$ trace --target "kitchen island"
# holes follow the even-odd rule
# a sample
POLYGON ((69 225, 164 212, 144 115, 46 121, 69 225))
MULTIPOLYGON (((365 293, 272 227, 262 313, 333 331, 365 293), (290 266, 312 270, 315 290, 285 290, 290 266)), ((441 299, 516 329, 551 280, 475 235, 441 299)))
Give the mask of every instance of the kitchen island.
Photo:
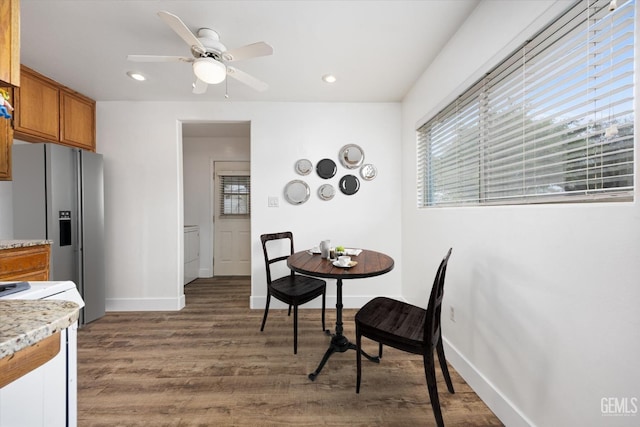
POLYGON ((42 340, 74 324, 78 319, 80 306, 75 302, 59 300, 0 300, 0 367, 5 359, 26 348, 36 344, 42 340))
POLYGON ((27 425, 76 425, 76 384, 75 361, 77 357, 76 336, 77 322, 81 306, 74 301, 51 299, 11 299, 0 299, 0 426, 27 425), (69 372, 69 360, 73 360, 73 372, 69 372))

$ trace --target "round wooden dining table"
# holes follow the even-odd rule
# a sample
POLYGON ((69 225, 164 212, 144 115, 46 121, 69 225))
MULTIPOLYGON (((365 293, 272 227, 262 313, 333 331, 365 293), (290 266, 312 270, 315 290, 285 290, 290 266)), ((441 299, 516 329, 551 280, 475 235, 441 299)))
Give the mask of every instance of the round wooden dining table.
MULTIPOLYGON (((350 342, 343 334, 342 309, 342 290, 343 280, 350 279, 368 278, 384 274, 394 269, 394 260, 386 254, 370 250, 363 250, 358 255, 350 257, 356 264, 348 268, 335 266, 331 260, 322 258, 320 254, 315 254, 308 251, 303 251, 292 254, 287 260, 287 264, 290 269, 298 273, 315 277, 336 279, 337 292, 336 311, 336 327, 329 346, 316 370, 308 376, 314 381, 332 354, 336 352, 345 352, 350 349, 357 349, 356 345, 350 342)), ((372 357, 363 352, 364 356, 373 361, 379 361, 377 357, 372 357)))

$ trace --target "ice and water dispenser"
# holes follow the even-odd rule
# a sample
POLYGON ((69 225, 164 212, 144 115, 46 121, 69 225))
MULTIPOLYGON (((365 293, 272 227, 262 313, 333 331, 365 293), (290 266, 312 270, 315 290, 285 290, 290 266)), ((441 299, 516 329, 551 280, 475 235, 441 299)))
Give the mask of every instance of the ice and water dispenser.
POLYGON ((68 246, 72 244, 71 211, 59 211, 59 231, 60 235, 59 242, 60 246, 68 246))

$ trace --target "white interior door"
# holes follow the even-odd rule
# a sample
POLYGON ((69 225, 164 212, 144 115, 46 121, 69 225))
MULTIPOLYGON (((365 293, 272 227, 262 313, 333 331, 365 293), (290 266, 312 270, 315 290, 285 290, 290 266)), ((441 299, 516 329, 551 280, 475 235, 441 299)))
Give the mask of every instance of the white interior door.
POLYGON ((231 276, 244 275, 249 276, 251 272, 250 223, 250 162, 215 162, 214 171, 214 276, 231 276))

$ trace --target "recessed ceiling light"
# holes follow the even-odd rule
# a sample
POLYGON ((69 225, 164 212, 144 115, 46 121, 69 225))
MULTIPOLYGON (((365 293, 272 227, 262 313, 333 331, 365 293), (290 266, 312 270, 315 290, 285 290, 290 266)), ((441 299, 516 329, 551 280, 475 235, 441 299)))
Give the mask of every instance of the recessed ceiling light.
POLYGON ((333 83, 337 80, 335 76, 331 74, 326 74, 322 76, 322 80, 327 83, 333 83))
POLYGON ((143 75, 139 73, 129 71, 128 73, 127 71, 127 75, 133 79, 139 81, 145 81, 146 79, 147 78, 143 75))

